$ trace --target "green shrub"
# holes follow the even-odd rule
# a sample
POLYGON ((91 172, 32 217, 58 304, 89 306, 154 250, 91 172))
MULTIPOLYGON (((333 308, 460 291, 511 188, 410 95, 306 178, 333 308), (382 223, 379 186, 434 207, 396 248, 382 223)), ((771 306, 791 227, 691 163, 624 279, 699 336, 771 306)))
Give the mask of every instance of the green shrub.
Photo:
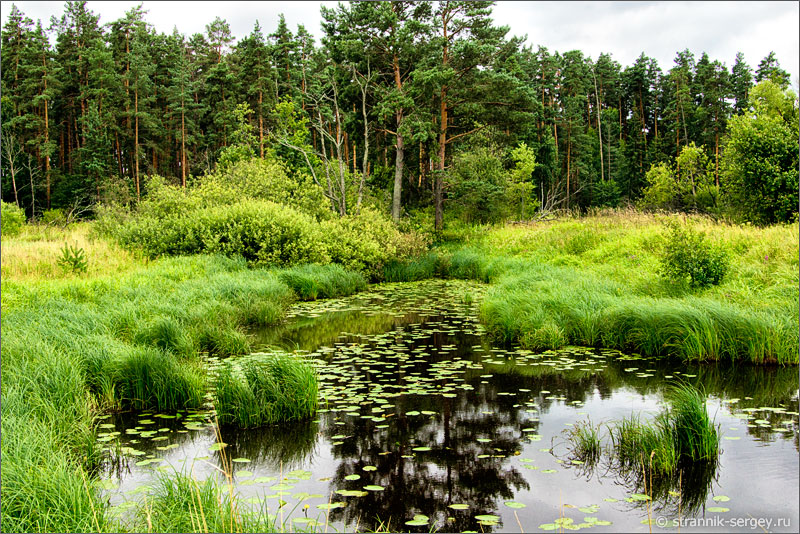
POLYGON ((662 260, 662 274, 668 279, 677 283, 688 282, 693 287, 706 287, 719 284, 728 270, 729 261, 726 253, 722 248, 713 245, 707 241, 704 234, 695 231, 689 227, 683 227, 675 221, 668 225, 669 230, 662 260))
POLYGON ((383 274, 383 266, 392 259, 397 257, 400 234, 391 221, 376 211, 364 208, 360 214, 325 221, 320 225, 324 241, 331 261, 351 270, 359 271, 372 280, 380 279, 383 274))
POLYGON ((0 202, 0 231, 4 237, 12 237, 19 234, 26 220, 24 211, 14 204, 4 202, 0 202))
POLYGON ((269 202, 252 200, 233 205, 223 205, 201 210, 179 212, 161 217, 140 216, 115 229, 114 234, 121 245, 130 248, 138 248, 147 256, 152 258, 162 255, 220 254, 228 256, 241 256, 251 264, 280 266, 314 262, 323 263, 329 260, 319 227, 312 218, 291 208, 269 202))
POLYGON ((63 226, 66 224, 67 218, 63 210, 59 208, 44 210, 40 217, 39 222, 46 225, 52 225, 63 226))

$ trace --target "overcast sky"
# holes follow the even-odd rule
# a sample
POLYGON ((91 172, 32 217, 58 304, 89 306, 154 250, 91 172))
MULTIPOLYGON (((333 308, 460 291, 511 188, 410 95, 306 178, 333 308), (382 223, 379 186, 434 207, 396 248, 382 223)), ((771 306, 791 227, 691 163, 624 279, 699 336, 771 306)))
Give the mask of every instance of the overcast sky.
MULTIPOLYGON (((551 52, 577 49, 596 59, 601 52, 608 53, 624 67, 629 65, 643 52, 656 59, 663 71, 670 70, 677 51, 689 48, 698 59, 703 51, 731 67, 737 51, 743 52, 747 62, 754 70, 761 59, 773 50, 784 69, 791 73, 792 86, 797 86, 800 69, 800 3, 794 1, 766 2, 514 2, 499 1, 493 10, 496 24, 509 26, 511 35, 528 35, 527 44, 546 46, 551 52)), ((170 33, 174 27, 186 35, 205 31, 205 25, 219 15, 228 21, 235 37, 240 38, 251 32, 255 20, 259 21, 266 34, 276 27, 279 13, 283 12, 292 31, 301 23, 318 39, 321 35, 319 5, 334 7, 338 2, 204 2, 143 1, 147 20, 160 32, 170 33)), ((63 1, 0 1, 3 25, 13 2, 32 20, 40 19, 47 27, 51 15, 61 16, 63 1)), ((139 2, 89 0, 87 6, 101 17, 101 24, 114 21, 139 2)))

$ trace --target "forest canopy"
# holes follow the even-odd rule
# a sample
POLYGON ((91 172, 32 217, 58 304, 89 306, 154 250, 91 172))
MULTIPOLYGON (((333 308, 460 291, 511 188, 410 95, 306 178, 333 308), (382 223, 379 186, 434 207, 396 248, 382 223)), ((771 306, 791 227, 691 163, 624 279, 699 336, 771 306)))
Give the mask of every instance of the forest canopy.
POLYGON ((360 213, 363 205, 400 219, 428 220, 441 231, 445 213, 471 223, 526 219, 554 210, 635 204, 643 208, 696 211, 767 224, 798 218, 798 100, 789 87, 789 75, 772 52, 752 68, 740 52, 731 68, 703 53, 679 50, 672 65, 662 66, 643 52, 631 65, 622 66, 607 53, 593 59, 577 49, 562 52, 526 45, 492 20, 492 2, 357 2, 321 9, 323 36, 319 44, 302 24, 291 30, 282 15, 275 28, 262 28, 256 20, 250 34, 236 42, 226 21, 218 17, 208 23, 204 34, 156 33, 141 5, 106 25, 81 1, 68 1, 62 16, 45 27, 13 6, 2 32, 2 198, 35 219, 80 213, 91 217, 101 204, 136 206, 156 183, 184 188, 212 179, 235 187, 236 177, 227 173, 241 160, 260 159, 259 172, 288 177, 304 191, 297 195, 340 216, 360 213))

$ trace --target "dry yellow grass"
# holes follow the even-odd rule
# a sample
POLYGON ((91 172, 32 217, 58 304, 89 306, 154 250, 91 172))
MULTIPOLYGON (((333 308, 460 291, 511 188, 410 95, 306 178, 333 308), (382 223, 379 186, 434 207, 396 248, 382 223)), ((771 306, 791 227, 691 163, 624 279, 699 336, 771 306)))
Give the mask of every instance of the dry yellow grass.
POLYGON ((90 222, 75 223, 66 229, 40 225, 26 225, 19 236, 9 238, 3 237, 0 247, 0 270, 3 280, 17 281, 39 280, 105 276, 127 271, 133 268, 145 265, 146 261, 102 238, 92 235, 90 222), (58 259, 61 255, 61 250, 65 243, 84 249, 88 263, 88 268, 86 274, 74 274, 66 272, 59 266, 58 259))

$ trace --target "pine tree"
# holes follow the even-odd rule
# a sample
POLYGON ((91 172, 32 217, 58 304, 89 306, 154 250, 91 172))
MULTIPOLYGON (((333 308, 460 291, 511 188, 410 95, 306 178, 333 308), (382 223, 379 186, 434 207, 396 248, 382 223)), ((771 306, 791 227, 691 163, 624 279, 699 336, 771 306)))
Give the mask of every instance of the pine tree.
POLYGON ((752 86, 752 71, 748 64, 745 62, 743 53, 737 51, 735 62, 732 68, 730 76, 731 93, 735 101, 734 110, 737 115, 743 113, 747 108, 749 91, 752 86))
POLYGON ((770 51, 768 55, 760 62, 756 70, 755 79, 756 83, 769 79, 784 90, 789 87, 790 81, 790 76, 785 70, 781 69, 780 65, 773 51, 770 51))

